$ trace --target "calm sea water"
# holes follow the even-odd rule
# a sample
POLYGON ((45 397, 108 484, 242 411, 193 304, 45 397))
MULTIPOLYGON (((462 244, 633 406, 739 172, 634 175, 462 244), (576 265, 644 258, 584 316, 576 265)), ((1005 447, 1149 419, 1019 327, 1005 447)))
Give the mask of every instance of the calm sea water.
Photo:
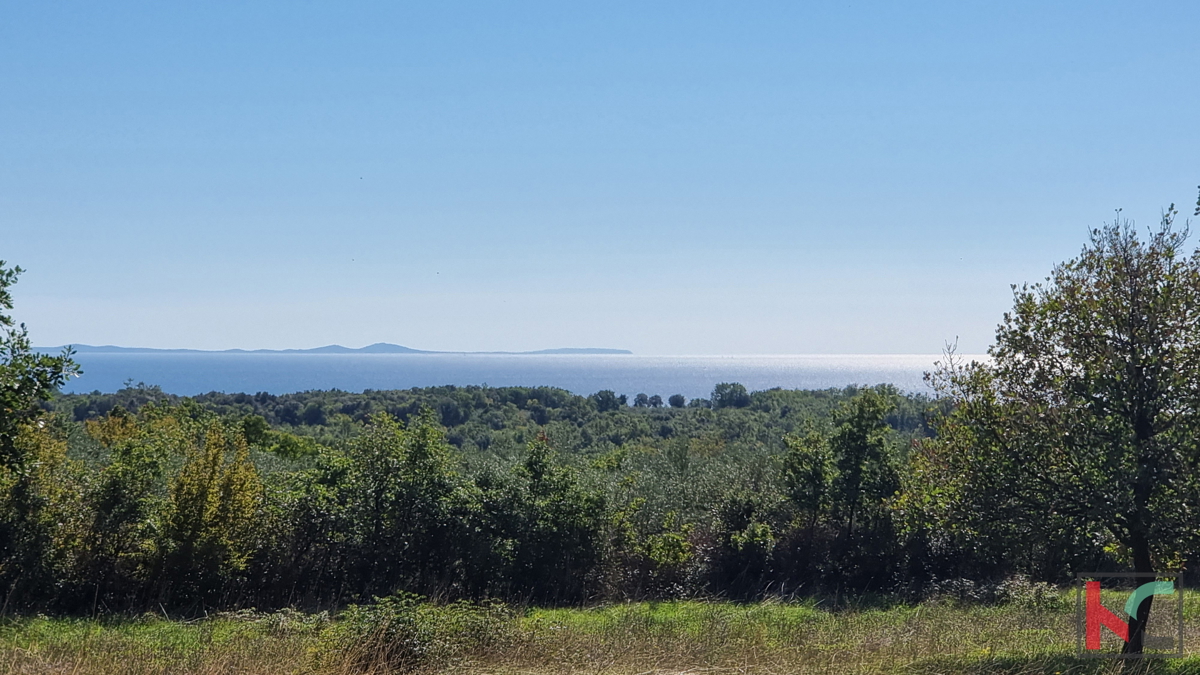
POLYGON ((354 392, 444 385, 555 386, 583 395, 609 388, 619 394, 683 394, 689 398, 708 397, 717 382, 740 382, 752 391, 775 387, 809 389, 889 383, 909 392, 928 392, 921 376, 941 357, 937 355, 791 355, 721 356, 374 354, 335 355, 241 354, 94 354, 76 355, 85 373, 65 387, 66 392, 115 391, 129 381, 161 386, 165 392, 189 396, 212 391, 278 394, 317 389, 337 389, 354 392))

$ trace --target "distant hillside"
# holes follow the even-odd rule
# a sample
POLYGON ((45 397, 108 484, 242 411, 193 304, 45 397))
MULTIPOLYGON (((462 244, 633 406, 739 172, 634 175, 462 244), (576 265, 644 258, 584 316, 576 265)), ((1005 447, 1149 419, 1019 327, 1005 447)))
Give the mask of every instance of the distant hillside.
MULTIPOLYGON (((599 348, 560 348, 521 352, 457 352, 420 350, 388 343, 377 343, 360 348, 350 348, 339 345, 331 345, 307 349, 295 349, 273 350, 266 349, 250 350, 236 349, 222 350, 162 349, 136 347, 77 345, 71 346, 78 354, 106 353, 158 353, 162 354, 173 353, 272 354, 487 354, 506 355, 569 354, 632 354, 630 350, 599 348)), ((36 349, 45 352, 60 352, 64 347, 41 347, 36 349)))

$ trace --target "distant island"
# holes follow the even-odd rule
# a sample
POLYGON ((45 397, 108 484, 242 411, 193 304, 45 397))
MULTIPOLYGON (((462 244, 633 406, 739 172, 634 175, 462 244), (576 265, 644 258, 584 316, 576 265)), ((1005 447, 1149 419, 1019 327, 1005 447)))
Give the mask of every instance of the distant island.
MULTIPOLYGON (((290 349, 276 350, 264 349, 252 350, 234 349, 222 350, 166 349, 112 346, 71 345, 75 352, 81 354, 110 353, 143 353, 252 354, 468 354, 491 355, 539 355, 562 354, 566 355, 619 354, 632 354, 631 350, 599 348, 560 348, 518 352, 491 351, 487 352, 464 352, 420 350, 389 343, 376 343, 360 348, 350 348, 339 345, 331 345, 307 349, 290 349)), ((40 352, 59 353, 66 346, 35 348, 40 352)))

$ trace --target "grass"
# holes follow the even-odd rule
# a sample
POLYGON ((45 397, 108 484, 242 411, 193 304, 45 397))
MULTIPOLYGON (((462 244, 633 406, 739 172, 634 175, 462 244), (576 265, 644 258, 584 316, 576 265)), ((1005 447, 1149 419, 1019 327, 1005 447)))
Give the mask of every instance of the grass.
MULTIPOLYGON (((532 609, 522 613, 465 606, 396 605, 384 612, 372 608, 338 620, 292 612, 221 615, 192 623, 162 619, 79 620, 38 617, 10 620, 0 626, 0 673, 152 674, 291 673, 343 675, 417 670, 463 674, 622 675, 757 673, 910 673, 918 675, 1058 673, 1096 675, 1123 672, 1200 673, 1200 657, 1143 662, 1144 671, 1107 660, 1074 658, 1073 596, 1065 594, 1061 607, 1029 612, 1017 606, 964 606, 934 603, 831 611, 814 602, 740 604, 697 602, 634 603, 579 609, 532 609), (383 646, 399 644, 404 648, 379 658, 383 646)), ((1187 651, 1200 651, 1200 596, 1190 593, 1185 604, 1187 651)))

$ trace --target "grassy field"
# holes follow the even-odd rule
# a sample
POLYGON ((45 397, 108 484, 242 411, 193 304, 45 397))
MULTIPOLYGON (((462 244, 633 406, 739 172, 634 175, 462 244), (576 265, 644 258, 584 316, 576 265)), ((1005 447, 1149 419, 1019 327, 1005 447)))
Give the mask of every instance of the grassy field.
MULTIPOLYGON (((1073 595, 1055 607, 1035 611, 1015 605, 975 606, 935 603, 827 611, 815 602, 749 604, 686 602, 625 604, 583 609, 536 609, 518 612, 499 607, 405 605, 389 609, 361 608, 331 620, 327 615, 241 613, 188 622, 152 617, 117 620, 71 620, 40 617, 10 620, 0 626, 0 673, 149 673, 336 673, 430 672, 646 675, 664 673, 910 673, 926 675, 968 673, 1108 673, 1145 671, 1111 661, 1074 659, 1073 595)), ((1200 596, 1190 595, 1185 605, 1187 650, 1200 652, 1200 596)), ((1200 673, 1200 657, 1143 662, 1152 673, 1200 673)))

